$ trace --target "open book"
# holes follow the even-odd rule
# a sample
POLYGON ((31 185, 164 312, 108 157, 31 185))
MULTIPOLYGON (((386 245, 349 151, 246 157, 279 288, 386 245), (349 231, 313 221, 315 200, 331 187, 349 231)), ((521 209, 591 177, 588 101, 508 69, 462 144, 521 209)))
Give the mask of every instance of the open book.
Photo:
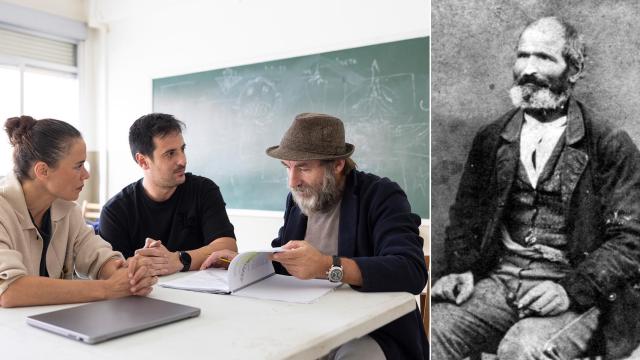
POLYGON ((228 270, 213 268, 199 271, 173 280, 161 281, 159 285, 164 287, 178 289, 223 294, 230 294, 247 297, 298 303, 308 303, 312 302, 341 284, 322 279, 301 280, 291 276, 276 274, 269 257, 270 253, 284 251, 280 248, 272 248, 249 251, 238 254, 230 263, 228 270))

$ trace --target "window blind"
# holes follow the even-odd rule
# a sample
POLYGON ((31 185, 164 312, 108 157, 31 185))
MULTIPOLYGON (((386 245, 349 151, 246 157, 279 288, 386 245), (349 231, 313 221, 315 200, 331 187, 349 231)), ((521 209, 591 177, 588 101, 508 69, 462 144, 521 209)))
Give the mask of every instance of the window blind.
POLYGON ((2 28, 0 28, 0 54, 42 61, 69 66, 77 66, 76 51, 76 44, 68 42, 33 35, 2 28))

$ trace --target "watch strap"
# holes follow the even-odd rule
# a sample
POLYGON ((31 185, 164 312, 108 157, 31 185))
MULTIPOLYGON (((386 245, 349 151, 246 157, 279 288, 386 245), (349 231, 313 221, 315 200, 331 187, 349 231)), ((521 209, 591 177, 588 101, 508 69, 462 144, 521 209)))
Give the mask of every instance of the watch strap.
POLYGON ((189 253, 185 251, 179 251, 179 259, 182 264, 183 264, 183 268, 179 271, 183 272, 186 272, 190 270, 191 264, 192 259, 189 253))
POLYGON ((332 265, 336 267, 341 267, 341 260, 339 256, 335 255, 333 255, 332 258, 332 265))

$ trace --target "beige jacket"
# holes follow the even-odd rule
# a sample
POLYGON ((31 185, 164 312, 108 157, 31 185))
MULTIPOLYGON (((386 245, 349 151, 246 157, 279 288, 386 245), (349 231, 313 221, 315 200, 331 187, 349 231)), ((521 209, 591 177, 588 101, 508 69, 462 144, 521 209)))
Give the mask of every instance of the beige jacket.
MULTIPOLYGON (((112 250, 111 245, 95 234, 91 226, 86 224, 77 203, 58 199, 51 206, 52 234, 46 256, 46 265, 50 278, 72 279, 75 271, 82 276, 96 279, 102 265, 111 258, 122 258, 121 254, 112 250)), ((13 173, 0 181, 0 295, 6 290, 12 282, 24 275, 38 276, 39 272, 43 241, 32 221, 27 208, 21 185, 13 173)))

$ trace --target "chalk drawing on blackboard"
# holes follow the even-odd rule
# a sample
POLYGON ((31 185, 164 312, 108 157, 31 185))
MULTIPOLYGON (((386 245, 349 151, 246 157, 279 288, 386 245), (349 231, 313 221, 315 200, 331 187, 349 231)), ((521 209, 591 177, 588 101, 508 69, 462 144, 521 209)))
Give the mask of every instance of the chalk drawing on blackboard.
POLYGON ((358 64, 358 61, 356 59, 352 58, 342 59, 336 56, 335 61, 338 63, 343 66, 356 65, 358 64))
MULTIPOLYGON (((425 196, 427 195, 429 190, 428 187, 428 182, 422 181, 418 181, 414 183, 413 182, 413 187, 421 194, 425 196)), ((427 179, 429 175, 429 174, 427 170, 427 166, 423 167, 419 167, 418 169, 411 169, 416 171, 414 178, 415 179, 427 179)))
POLYGON ((425 105, 425 102, 422 98, 419 102, 419 107, 422 111, 427 112, 429 111, 429 109, 427 105, 425 105))
POLYGON ((275 83, 264 77, 259 76, 246 82, 236 101, 236 109, 239 113, 241 119, 250 121, 259 126, 264 126, 273 122, 273 115, 274 111, 282 101, 281 95, 276 86, 275 83))
POLYGON ((414 74, 402 73, 382 76, 378 62, 375 58, 370 67, 370 72, 371 76, 363 82, 347 95, 345 100, 347 109, 350 111, 350 116, 359 117, 370 120, 382 120, 390 118, 394 118, 400 114, 407 112, 407 109, 414 109, 416 92, 415 85, 414 74), (409 93, 412 98, 400 95, 409 93))
POLYGON ((283 73, 287 71, 287 67, 284 65, 265 65, 263 69, 265 70, 263 71, 270 72, 283 73))
POLYGON ((327 76, 331 77, 331 69, 327 70, 325 65, 321 65, 319 61, 314 64, 311 64, 302 71, 301 85, 304 86, 304 94, 310 105, 310 110, 315 111, 325 111, 324 105, 327 103, 327 94, 329 83, 327 76))
POLYGON ((318 86, 319 85, 327 84, 329 82, 327 80, 323 78, 320 72, 319 65, 317 63, 313 71, 309 70, 305 70, 303 73, 308 76, 306 80, 308 84, 314 85, 318 86))
POLYGON ((214 78, 216 82, 223 93, 226 94, 230 92, 232 88, 242 81, 242 76, 238 76, 238 73, 232 69, 228 68, 223 70, 222 76, 214 78))
POLYGON ((373 60, 371 67, 371 76, 367 92, 366 98, 352 105, 352 109, 357 112, 361 112, 363 111, 368 112, 369 118, 371 118, 376 115, 389 114, 393 112, 392 105, 393 107, 393 99, 392 95, 393 91, 388 87, 381 85, 379 75, 380 70, 378 65, 377 60, 373 60))

